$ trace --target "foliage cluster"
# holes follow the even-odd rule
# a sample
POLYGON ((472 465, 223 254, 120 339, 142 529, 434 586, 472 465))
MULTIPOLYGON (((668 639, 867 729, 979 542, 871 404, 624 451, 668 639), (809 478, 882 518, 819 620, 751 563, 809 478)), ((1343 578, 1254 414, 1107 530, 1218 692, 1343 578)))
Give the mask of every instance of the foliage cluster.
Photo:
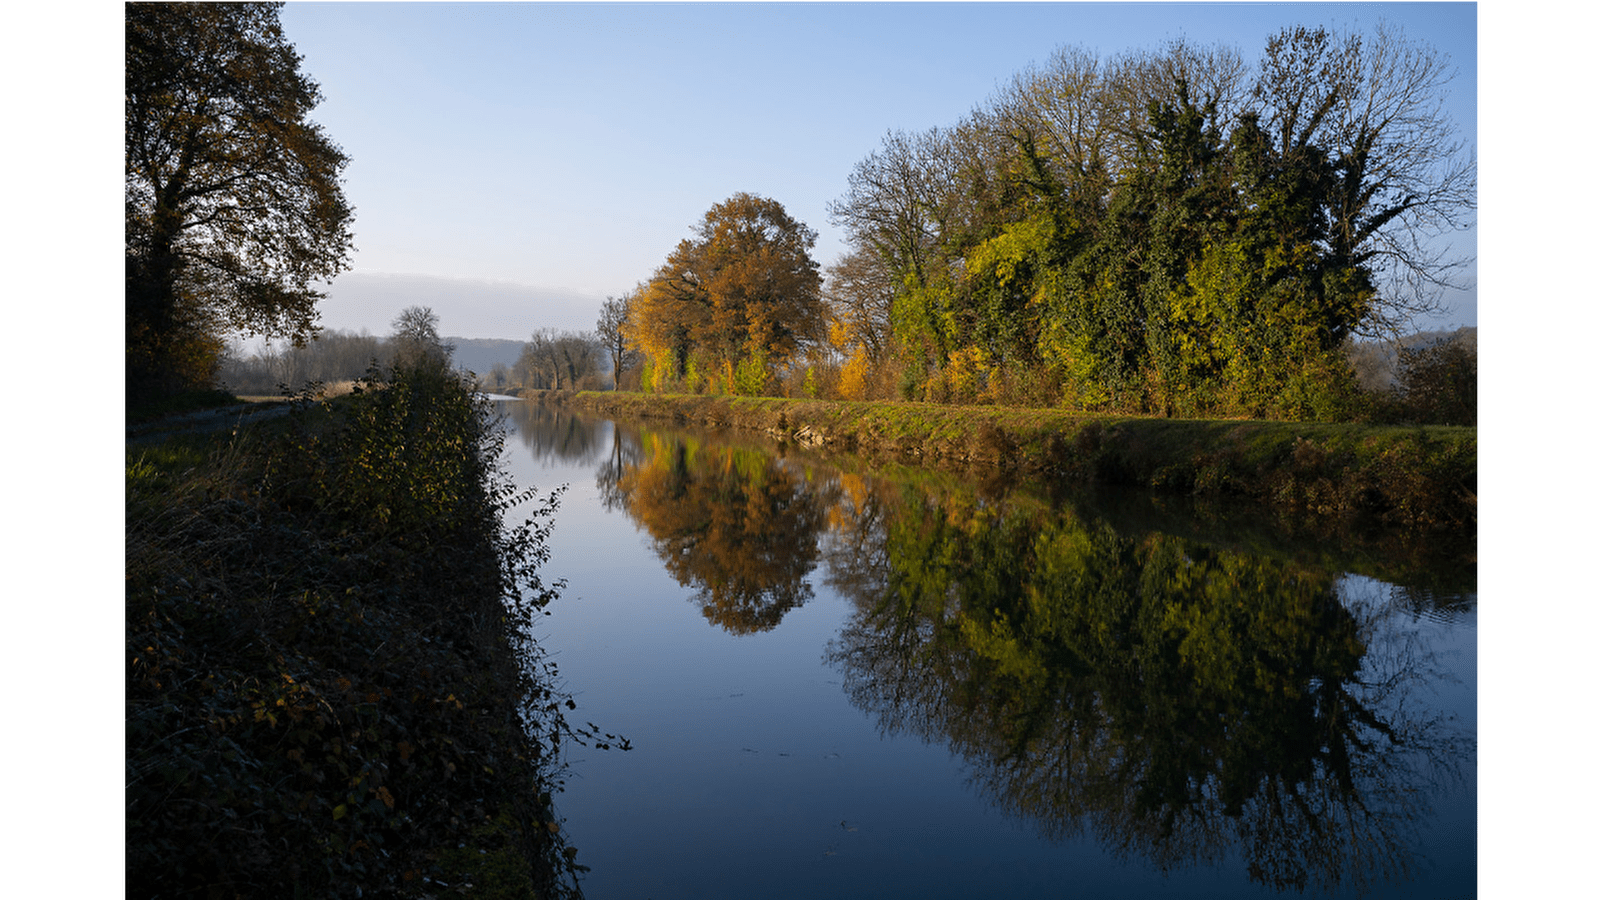
POLYGON ((326 329, 299 345, 266 345, 249 353, 231 344, 221 358, 216 377, 218 382, 240 396, 274 396, 286 389, 298 390, 313 383, 328 385, 361 379, 374 362, 384 365, 391 364, 396 355, 395 348, 387 338, 335 329, 326 329))
POLYGON ((449 365, 456 347, 439 334, 439 317, 427 306, 410 306, 401 311, 392 322, 392 332, 386 337, 336 330, 321 330, 303 341, 275 348, 271 344, 247 356, 231 345, 220 361, 217 380, 241 395, 270 395, 362 379, 373 369, 415 368, 421 365, 449 365))
MULTIPOLYGON (((1025 71, 955 127, 886 135, 882 147, 858 163, 829 215, 845 232, 851 249, 827 273, 827 323, 813 337, 803 376, 787 379, 787 397, 803 396, 806 384, 830 397, 1045 406, 1134 414, 1347 421, 1380 413, 1358 386, 1345 350, 1355 335, 1394 335, 1416 315, 1430 310, 1464 262, 1429 250, 1428 239, 1461 226, 1475 205, 1475 162, 1439 106, 1452 77, 1444 58, 1384 23, 1366 35, 1297 27, 1270 37, 1253 71, 1235 49, 1184 43, 1105 59, 1080 48, 1062 48, 1046 65, 1025 71)), ((651 308, 635 336, 650 357, 650 389, 738 394, 714 359, 691 365, 692 317, 651 308)))
POLYGON ((127 890, 138 896, 559 896, 576 891, 575 849, 564 845, 551 803, 563 741, 604 737, 568 728, 555 670, 529 636, 528 626, 560 589, 539 579, 555 500, 516 492, 497 471, 501 433, 489 407, 441 365, 424 365, 371 376, 351 398, 317 404, 304 397, 276 431, 247 430, 205 448, 129 450, 127 470, 127 857, 127 890), (521 526, 502 524, 513 508, 529 511, 521 526))
POLYGON ((1477 359, 1476 342, 1458 334, 1436 342, 1398 349, 1398 374, 1394 398, 1395 418, 1413 422, 1470 426, 1477 425, 1477 359))
POLYGON ((627 346, 639 351, 643 360, 642 389, 656 391, 682 390, 721 394, 759 395, 772 393, 783 374, 817 344, 825 328, 818 267, 809 254, 816 241, 816 231, 791 217, 778 201, 741 192, 712 207, 694 229, 695 239, 682 241, 653 276, 628 299, 625 324, 619 330, 627 346))
POLYGON ((1475 425, 1477 417, 1477 328, 1463 327, 1448 331, 1429 331, 1412 334, 1395 341, 1365 341, 1351 346, 1349 355, 1363 389, 1371 394, 1373 420, 1416 424, 1475 425))
POLYGON ((601 383, 601 355, 605 349, 596 333, 542 329, 533 333, 525 344, 517 361, 510 371, 510 380, 524 388, 535 390, 581 390, 598 388, 601 383))
POLYGON ((1236 49, 1185 43, 1105 59, 1083 48, 1062 47, 1046 66, 1027 69, 957 125, 914 134, 894 132, 850 173, 848 191, 829 207, 850 248, 828 271, 819 312, 802 264, 810 230, 786 219, 763 223, 751 195, 739 194, 709 211, 695 241, 685 241, 634 296, 622 334, 642 355, 641 388, 646 391, 997 404, 1167 416, 1346 421, 1385 418, 1454 424, 1465 417, 1430 386, 1405 403, 1361 387, 1350 356, 1357 336, 1395 338, 1417 315, 1431 311, 1468 260, 1439 253, 1429 241, 1465 225, 1476 203, 1476 162, 1441 105, 1454 73, 1439 53, 1382 22, 1368 34, 1293 27, 1270 36, 1253 70, 1236 49))

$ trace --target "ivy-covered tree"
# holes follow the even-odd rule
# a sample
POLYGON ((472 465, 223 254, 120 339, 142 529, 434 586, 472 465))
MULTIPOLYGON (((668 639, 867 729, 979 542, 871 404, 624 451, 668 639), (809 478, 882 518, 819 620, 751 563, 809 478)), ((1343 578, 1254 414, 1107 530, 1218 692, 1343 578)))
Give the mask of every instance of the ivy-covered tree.
POLYGON ((348 158, 308 116, 320 98, 318 85, 299 69, 300 58, 281 30, 278 3, 129 3, 125 9, 125 132, 126 360, 130 396, 189 386, 209 386, 228 330, 290 339, 298 345, 315 333, 319 293, 310 286, 349 267, 352 213, 338 178, 348 158))
MULTIPOLYGON (((1369 34, 1336 34, 1323 29, 1289 29, 1269 39, 1254 76, 1236 50, 1174 42, 1161 49, 1104 59, 1071 47, 1027 72, 955 127, 911 135, 893 133, 851 173, 848 192, 829 209, 852 246, 852 259, 870 257, 891 294, 892 358, 873 366, 897 374, 901 396, 932 400, 1040 403, 1172 415, 1343 418, 1359 413, 1353 374, 1340 348, 1354 336, 1386 334, 1429 305, 1463 260, 1429 250, 1431 239, 1463 222, 1474 206, 1475 165, 1440 106, 1451 76, 1441 56, 1383 24, 1369 34)), ((893 380, 852 369, 840 388, 893 380)))

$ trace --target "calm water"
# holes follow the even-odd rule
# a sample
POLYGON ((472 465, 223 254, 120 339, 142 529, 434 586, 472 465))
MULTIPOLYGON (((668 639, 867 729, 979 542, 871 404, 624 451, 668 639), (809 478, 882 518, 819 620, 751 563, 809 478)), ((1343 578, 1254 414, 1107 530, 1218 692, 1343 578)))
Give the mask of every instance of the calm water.
POLYGON ((520 486, 565 486, 546 578, 568 582, 539 634, 579 705, 572 718, 627 737, 632 751, 575 749, 560 810, 592 900, 693 898, 1358 896, 1451 898, 1476 896, 1476 581, 1470 564, 1437 565, 1401 549, 1281 540, 1269 523, 1119 493, 1057 498, 910 468, 871 476, 825 459, 712 436, 614 426, 516 401, 504 404, 514 431, 508 465, 520 486))

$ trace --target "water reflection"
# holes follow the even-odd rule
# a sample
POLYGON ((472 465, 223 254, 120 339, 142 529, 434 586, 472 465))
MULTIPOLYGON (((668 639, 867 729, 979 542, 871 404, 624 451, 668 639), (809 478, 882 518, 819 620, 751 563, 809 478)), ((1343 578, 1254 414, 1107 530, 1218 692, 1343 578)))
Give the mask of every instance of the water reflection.
POLYGON ((514 426, 512 430, 535 460, 572 462, 586 464, 595 461, 606 448, 607 423, 579 416, 567 409, 514 399, 499 406, 514 426))
POLYGON ((990 504, 942 502, 904 493, 887 512, 883 496, 869 497, 848 541, 845 559, 883 559, 886 577, 875 581, 854 573, 831 583, 853 599, 858 610, 828 651, 854 704, 876 716, 883 731, 945 744, 970 762, 976 785, 1000 807, 1028 820, 1054 839, 1090 833, 1117 856, 1143 858, 1163 872, 1240 854, 1252 880, 1280 889, 1367 889, 1369 881, 1404 880, 1413 870, 1409 837, 1439 781, 1456 774, 1471 743, 1451 723, 1411 716, 1407 702, 1437 671, 1423 647, 1376 640, 1385 622, 1377 610, 1347 607, 1332 574, 1157 533, 1126 537, 1101 523, 990 504))
POLYGON ((1449 670, 1408 623, 1420 618, 1446 622, 1472 613, 1476 595, 1424 580, 1410 589, 1352 577, 1327 557, 1262 546, 1259 536, 1203 538, 1194 529, 1100 514, 1093 505, 1005 490, 871 478, 706 438, 616 426, 608 448, 594 447, 600 433, 551 413, 555 436, 529 441, 530 448, 597 462, 596 479, 607 507, 624 511, 648 532, 655 553, 712 624, 737 634, 769 630, 813 597, 812 573, 854 607, 826 653, 852 704, 876 719, 880 731, 946 746, 968 762, 972 783, 991 803, 1056 841, 1088 835, 1118 858, 1139 860, 1164 873, 1237 859, 1250 880, 1273 889, 1360 894, 1380 883, 1406 881, 1418 868, 1414 835, 1440 793, 1458 785, 1474 753, 1471 728, 1421 702, 1449 670))
POLYGON ((709 621, 737 634, 769 630, 813 596, 813 588, 806 578, 818 561, 818 538, 825 524, 827 493, 806 482, 805 476, 762 452, 709 445, 691 438, 669 438, 654 433, 628 434, 618 429, 612 460, 598 473, 603 497, 616 503, 649 532, 656 553, 679 584, 696 589, 694 600, 709 621), (636 443, 637 452, 619 449, 624 442, 636 443))

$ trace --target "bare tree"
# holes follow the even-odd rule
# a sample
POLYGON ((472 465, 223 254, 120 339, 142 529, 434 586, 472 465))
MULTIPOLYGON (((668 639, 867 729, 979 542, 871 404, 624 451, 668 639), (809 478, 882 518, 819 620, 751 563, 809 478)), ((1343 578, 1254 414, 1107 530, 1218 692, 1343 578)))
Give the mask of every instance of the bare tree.
POLYGON ((455 347, 443 341, 438 332, 439 319, 429 306, 408 306, 392 322, 394 332, 391 338, 394 366, 416 365, 428 361, 442 366, 447 365, 455 347))
POLYGON ((935 257, 955 223, 960 219, 961 201, 965 195, 964 162, 959 139, 963 128, 951 129, 934 129, 916 134, 892 132, 885 136, 882 149, 866 156, 848 176, 848 190, 843 197, 829 204, 829 219, 844 229, 852 245, 878 254, 898 282, 925 283, 935 265, 935 257))
POLYGON ((623 372, 635 366, 640 358, 640 351, 630 346, 626 331, 635 300, 644 286, 638 286, 619 297, 608 297, 602 305, 596 325, 596 334, 601 346, 610 358, 612 370, 612 390, 620 388, 623 372))
POLYGON ((514 375, 524 386, 537 389, 564 390, 579 390, 594 386, 598 380, 599 368, 600 340, 591 332, 563 332, 552 329, 540 329, 531 336, 513 370, 514 375))
POLYGON ((869 251, 858 248, 842 256, 828 268, 824 298, 830 308, 830 314, 844 329, 841 342, 844 346, 859 345, 872 365, 876 366, 888 358, 892 331, 891 315, 893 306, 895 283, 881 257, 869 251))

